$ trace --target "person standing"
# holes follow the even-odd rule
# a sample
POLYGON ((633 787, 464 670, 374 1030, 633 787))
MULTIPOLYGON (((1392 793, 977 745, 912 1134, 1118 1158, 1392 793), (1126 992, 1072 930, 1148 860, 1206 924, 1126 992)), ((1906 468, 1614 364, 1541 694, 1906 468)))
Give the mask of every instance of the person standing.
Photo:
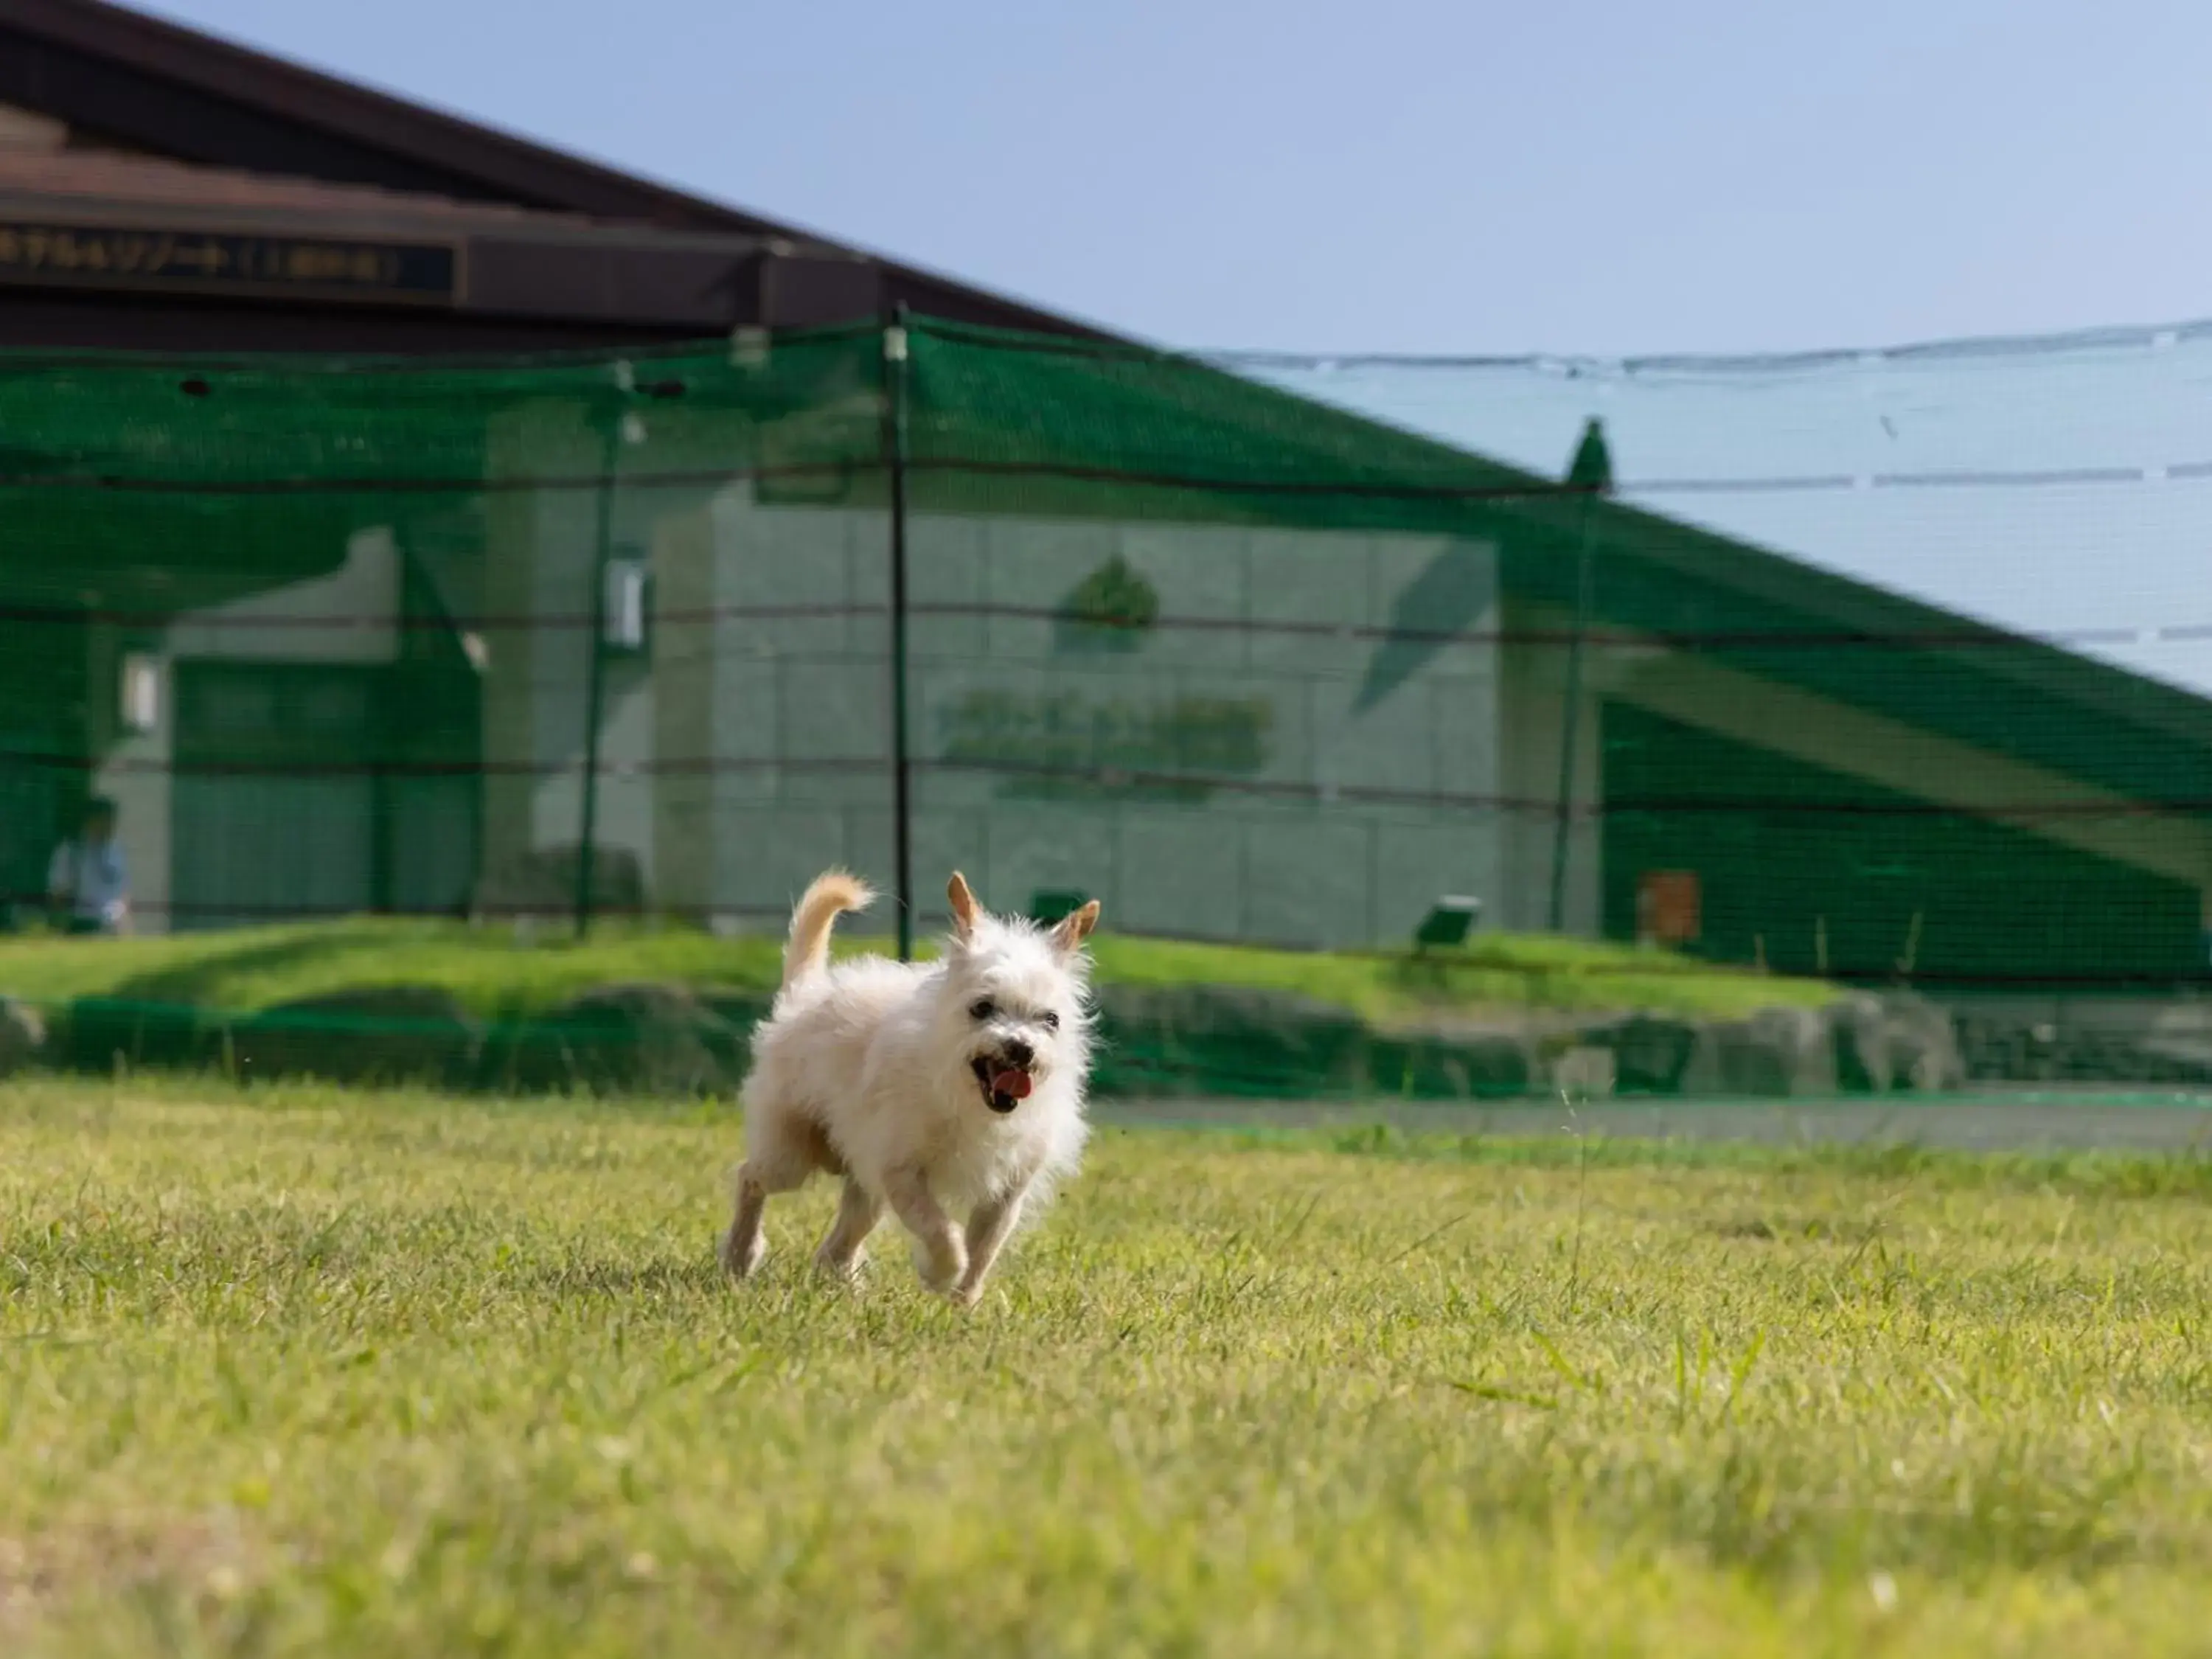
POLYGON ((77 935, 118 935, 127 931, 129 911, 125 869, 115 836, 118 815, 114 802, 96 797, 87 804, 77 836, 56 848, 48 872, 49 902, 65 932, 77 935))

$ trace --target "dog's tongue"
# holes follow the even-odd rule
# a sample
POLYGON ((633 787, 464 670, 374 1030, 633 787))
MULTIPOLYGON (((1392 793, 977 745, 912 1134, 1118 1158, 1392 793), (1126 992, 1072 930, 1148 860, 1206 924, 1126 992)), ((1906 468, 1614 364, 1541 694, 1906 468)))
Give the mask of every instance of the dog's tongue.
POLYGON ((990 1081, 993 1092, 1018 1100, 1028 1098, 1032 1088, 1032 1080, 1028 1072, 1018 1069, 1007 1069, 996 1073, 990 1081))

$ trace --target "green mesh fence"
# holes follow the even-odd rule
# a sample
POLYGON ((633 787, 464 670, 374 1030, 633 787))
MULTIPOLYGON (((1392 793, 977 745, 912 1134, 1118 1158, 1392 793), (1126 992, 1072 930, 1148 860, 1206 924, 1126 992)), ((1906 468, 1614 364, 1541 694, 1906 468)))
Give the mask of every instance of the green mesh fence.
MULTIPOLYGON (((526 1088, 726 1089, 775 980, 775 932, 806 879, 840 862, 904 899, 861 923, 890 949, 903 922, 926 947, 955 866, 997 908, 1044 915, 1098 896, 1102 1093, 1462 1098, 1624 1093, 1808 1095, 2063 1078, 2164 1084, 2212 1078, 2212 1029, 2195 1023, 2212 866, 2212 706, 2176 675, 1998 620, 2003 606, 1924 603, 1917 568, 2001 595, 2018 568, 1952 511, 1962 490, 2031 490, 2117 560, 2131 529, 2067 493, 2127 483, 2186 526, 2191 477, 2028 464, 2008 484, 1985 452, 1921 478, 1839 453, 1724 481, 1729 501, 1793 502, 1796 520, 1733 520, 1700 481, 1632 477, 1600 375, 1528 418, 1550 465, 1484 426, 1530 408, 1529 376, 1209 361, 915 321, 585 362, 0 360, 0 865, 14 930, 0 957, 25 1047, 74 1066, 166 1063, 526 1088), (97 934, 107 881, 128 890, 128 938, 97 934), (1889 562, 1869 576, 1832 553, 1847 526, 1889 562), (112 844, 79 834, 91 800, 116 813, 112 844)), ((1930 407, 1924 380, 1869 391, 1850 362, 1792 370, 1801 412, 1853 392, 1850 430, 1930 407)), ((1765 435, 1803 432, 1739 404, 1726 417, 1765 435)))

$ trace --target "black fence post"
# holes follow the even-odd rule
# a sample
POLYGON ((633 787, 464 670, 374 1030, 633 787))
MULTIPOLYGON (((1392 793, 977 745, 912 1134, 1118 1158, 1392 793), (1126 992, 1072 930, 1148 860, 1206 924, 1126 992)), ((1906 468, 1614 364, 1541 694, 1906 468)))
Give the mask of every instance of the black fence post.
POLYGON ((1568 484, 1582 490, 1578 525, 1575 611, 1566 669, 1557 805, 1550 876, 1548 930, 1554 934, 1564 933, 1566 872, 1570 850, 1585 641, 1594 598, 1593 538, 1597 498, 1612 488, 1611 460, 1601 422, 1589 419, 1569 469, 1568 484))
POLYGON ((908 307, 901 302, 886 317, 882 338, 884 388, 884 451, 889 485, 890 619, 895 870, 899 959, 912 960, 915 908, 911 849, 910 765, 908 747, 908 671, 907 465, 909 337, 908 307))
POLYGON ((605 672, 605 589, 611 557, 615 478, 623 440, 623 412, 618 402, 606 412, 597 497, 596 527, 589 619, 589 652, 586 682, 580 832, 574 900, 575 936, 580 942, 588 935, 592 915, 599 781, 601 762, 601 721, 605 672))

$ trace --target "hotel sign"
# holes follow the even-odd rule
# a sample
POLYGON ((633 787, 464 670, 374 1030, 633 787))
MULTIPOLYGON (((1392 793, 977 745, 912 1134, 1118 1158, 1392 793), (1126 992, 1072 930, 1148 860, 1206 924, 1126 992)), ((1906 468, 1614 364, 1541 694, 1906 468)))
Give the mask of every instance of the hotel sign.
POLYGON ((217 232, 69 225, 0 218, 0 283, 394 304, 453 304, 459 295, 460 252, 455 246, 217 232))

